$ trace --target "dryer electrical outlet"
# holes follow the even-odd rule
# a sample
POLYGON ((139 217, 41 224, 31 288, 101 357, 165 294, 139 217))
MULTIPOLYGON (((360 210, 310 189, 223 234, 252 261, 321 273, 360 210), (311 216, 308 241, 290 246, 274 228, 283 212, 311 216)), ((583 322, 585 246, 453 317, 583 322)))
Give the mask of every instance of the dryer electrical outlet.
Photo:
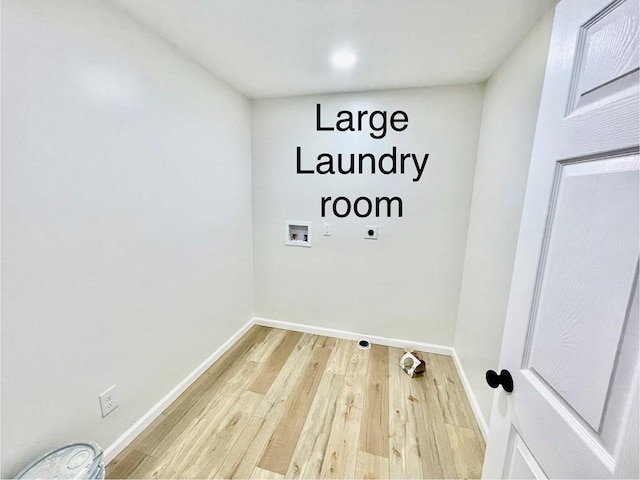
POLYGON ((103 418, 105 417, 115 409, 119 406, 118 405, 115 394, 116 385, 114 384, 108 389, 106 391, 99 395, 100 404, 103 418))
POLYGON ((365 226, 365 233, 364 238, 366 239, 377 240, 378 238, 378 226, 365 226))

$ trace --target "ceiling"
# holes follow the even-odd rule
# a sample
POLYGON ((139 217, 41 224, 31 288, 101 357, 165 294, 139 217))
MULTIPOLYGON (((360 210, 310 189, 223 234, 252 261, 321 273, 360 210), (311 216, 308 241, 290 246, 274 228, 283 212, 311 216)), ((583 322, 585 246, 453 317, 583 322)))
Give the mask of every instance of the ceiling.
POLYGON ((186 55, 249 98, 259 98, 483 82, 495 71, 541 16, 554 4, 555 0, 112 0, 141 23, 174 45, 186 55), (349 49, 357 55, 356 65, 350 70, 337 70, 330 63, 331 54, 341 49, 349 49))

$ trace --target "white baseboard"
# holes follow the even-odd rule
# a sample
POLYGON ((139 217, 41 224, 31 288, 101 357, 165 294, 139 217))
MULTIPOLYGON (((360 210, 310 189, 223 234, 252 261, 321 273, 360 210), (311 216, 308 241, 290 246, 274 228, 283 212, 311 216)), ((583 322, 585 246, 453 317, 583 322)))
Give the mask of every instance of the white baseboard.
POLYGON ((201 375, 231 347, 235 343, 254 325, 254 321, 251 320, 238 330, 238 331, 191 372, 160 400, 113 443, 104 450, 104 463, 107 464, 112 460, 147 427, 174 401, 201 375))
POLYGON ((481 432, 486 442, 488 435, 488 426, 485 418, 481 410, 476 397, 474 394, 461 362, 454 349, 452 357, 465 391, 470 403, 481 432))
POLYGON ((328 328, 288 322, 258 317, 253 318, 254 324, 270 327, 301 332, 350 340, 366 339, 372 343, 387 346, 421 351, 425 352, 452 356, 454 351, 452 347, 420 342, 363 334, 328 328))
POLYGON ((366 339, 375 344, 420 351, 451 356, 453 360, 474 413, 482 434, 486 439, 488 430, 486 422, 471 388, 461 363, 453 347, 414 341, 362 334, 340 330, 282 321, 258 317, 254 317, 191 372, 127 430, 117 440, 104 450, 104 459, 105 465, 112 460, 147 427, 200 376, 254 325, 258 325, 350 340, 366 339))

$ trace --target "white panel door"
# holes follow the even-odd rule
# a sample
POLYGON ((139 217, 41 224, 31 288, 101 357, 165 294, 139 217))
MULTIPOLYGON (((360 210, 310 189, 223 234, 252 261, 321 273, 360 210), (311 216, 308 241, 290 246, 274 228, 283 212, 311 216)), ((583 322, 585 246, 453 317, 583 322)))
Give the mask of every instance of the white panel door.
POLYGON ((639 329, 638 296, 639 223, 639 16, 637 0, 561 0, 556 12, 527 188, 499 368, 512 372, 514 387, 512 394, 500 390, 494 399, 483 477, 491 478, 638 478, 639 329))

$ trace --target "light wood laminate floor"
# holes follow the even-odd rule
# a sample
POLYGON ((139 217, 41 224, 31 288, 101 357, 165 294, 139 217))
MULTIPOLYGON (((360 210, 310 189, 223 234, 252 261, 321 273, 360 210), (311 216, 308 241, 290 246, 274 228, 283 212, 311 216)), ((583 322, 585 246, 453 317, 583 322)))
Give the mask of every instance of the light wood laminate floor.
POLYGON ((451 358, 443 355, 423 354, 428 369, 423 377, 410 378, 397 366, 404 350, 375 345, 369 350, 358 350, 356 342, 258 326, 254 326, 120 454, 107 467, 107 478, 480 478, 485 445, 451 358))

